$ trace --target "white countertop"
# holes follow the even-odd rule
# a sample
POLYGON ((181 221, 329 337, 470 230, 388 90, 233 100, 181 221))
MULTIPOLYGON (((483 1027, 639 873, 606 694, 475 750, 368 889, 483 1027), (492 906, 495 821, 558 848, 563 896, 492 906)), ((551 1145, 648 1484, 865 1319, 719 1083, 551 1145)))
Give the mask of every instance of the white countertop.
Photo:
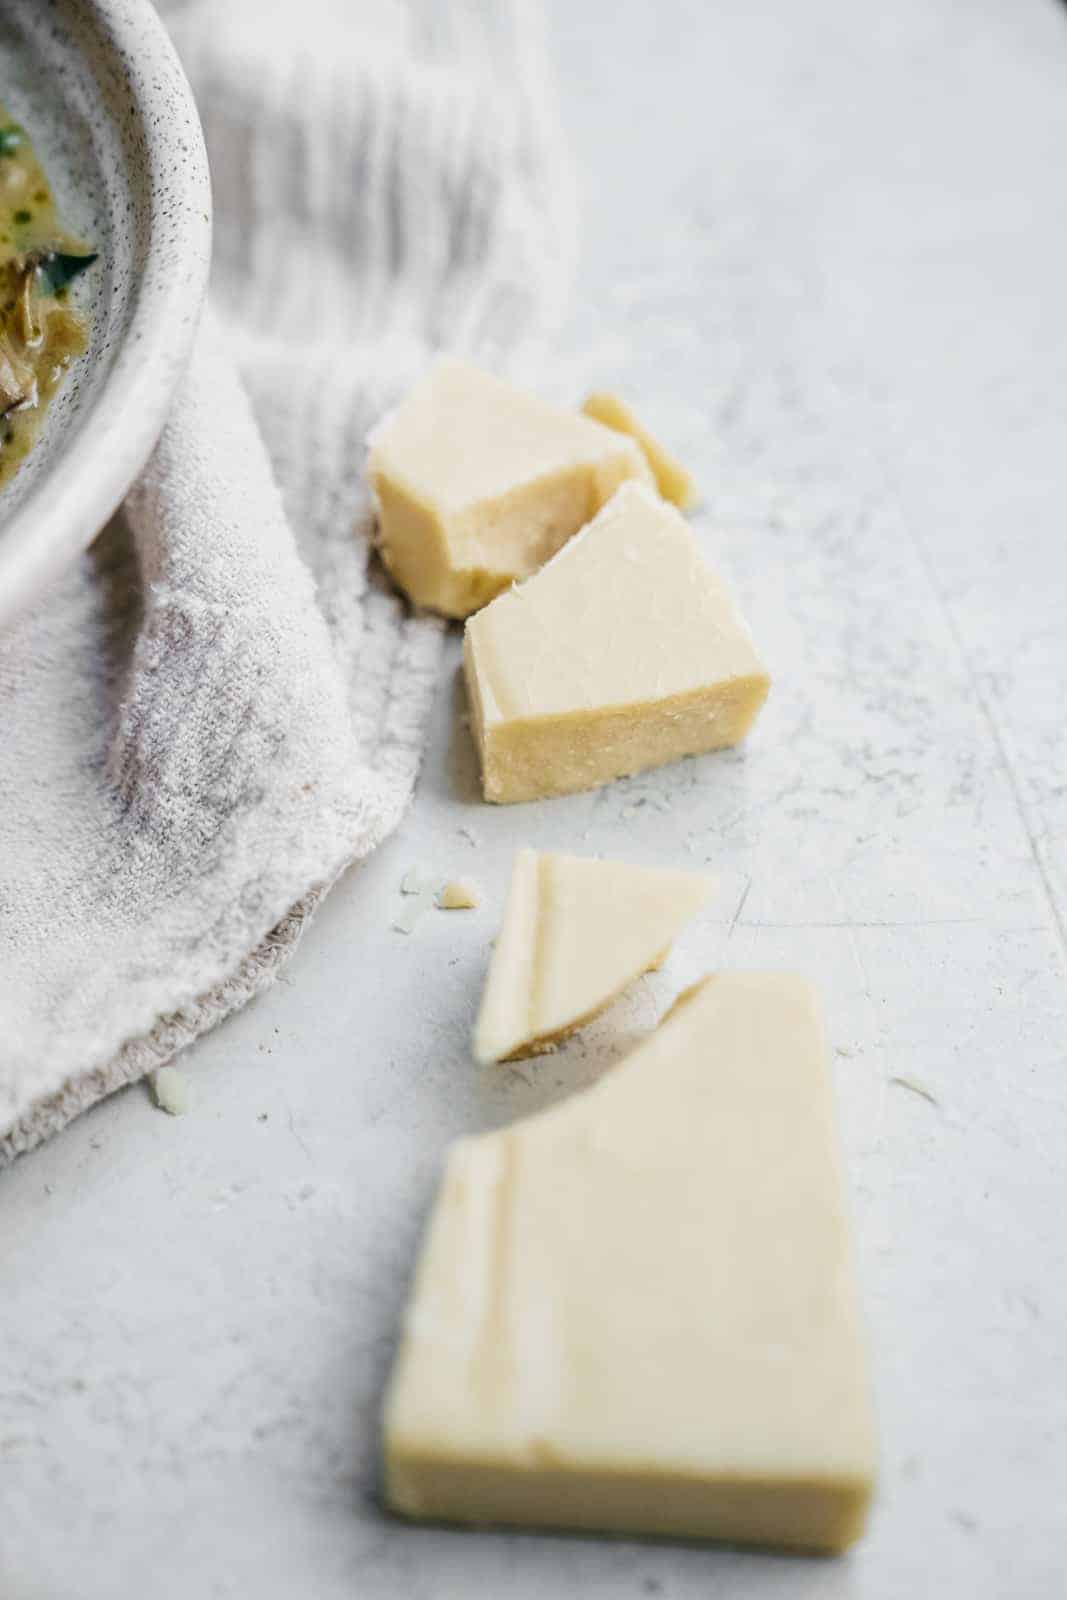
POLYGON ((562 348, 577 387, 619 383, 694 467, 707 491, 706 547, 734 578, 777 684, 750 746, 567 800, 504 810, 481 805, 452 656, 414 809, 397 837, 334 892, 278 987, 183 1058, 194 1104, 183 1119, 162 1115, 142 1087, 121 1094, 0 1176, 0 1589, 6 1600, 294 1600, 508 1600, 538 1596, 1047 1600, 1062 1587, 1067 1408, 1064 1170, 1067 1159, 1067 723, 1065 701, 1067 305, 1067 11, 1048 0, 898 0, 889 8, 832 0, 716 0, 715 5, 552 1, 566 123, 582 169, 586 234, 576 311, 562 348), (596 1076, 692 976, 721 965, 802 969, 826 994, 885 1443, 883 1487, 868 1539, 836 1563, 654 1544, 412 1529, 386 1519, 376 1502, 376 1413, 421 1223, 448 1139, 543 1106, 596 1076), (714 869, 721 893, 665 966, 555 1057, 487 1072, 471 1065, 467 1038, 515 847, 520 842, 714 869), (476 913, 429 913, 409 937, 391 930, 401 876, 411 864, 477 879, 486 899, 476 913))

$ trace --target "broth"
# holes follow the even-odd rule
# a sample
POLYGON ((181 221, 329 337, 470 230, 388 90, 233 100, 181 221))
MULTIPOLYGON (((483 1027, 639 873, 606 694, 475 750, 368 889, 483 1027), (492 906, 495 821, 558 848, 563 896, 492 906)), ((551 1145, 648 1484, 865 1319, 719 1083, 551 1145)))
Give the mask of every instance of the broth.
POLYGON ((25 131, 8 116, 0 104, 0 487, 7 481, 30 450, 38 434, 48 404, 72 360, 84 351, 86 344, 85 320, 69 303, 69 284, 94 262, 97 256, 61 228, 48 182, 25 131))

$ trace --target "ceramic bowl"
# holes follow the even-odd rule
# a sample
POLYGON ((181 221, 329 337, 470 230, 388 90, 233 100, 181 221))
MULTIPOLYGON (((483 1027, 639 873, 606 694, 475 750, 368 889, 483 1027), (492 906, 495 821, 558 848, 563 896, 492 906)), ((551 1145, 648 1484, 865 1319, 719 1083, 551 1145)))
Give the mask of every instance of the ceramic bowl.
POLYGON ((211 235, 210 185, 203 139, 191 92, 160 20, 147 0, 0 0, 0 103, 27 131, 48 175, 64 225, 99 253, 99 260, 74 286, 74 297, 89 317, 89 348, 71 368, 50 406, 40 439, 0 494, 0 626, 44 591, 56 574, 86 548, 122 499, 150 454, 187 361, 206 291, 211 235))

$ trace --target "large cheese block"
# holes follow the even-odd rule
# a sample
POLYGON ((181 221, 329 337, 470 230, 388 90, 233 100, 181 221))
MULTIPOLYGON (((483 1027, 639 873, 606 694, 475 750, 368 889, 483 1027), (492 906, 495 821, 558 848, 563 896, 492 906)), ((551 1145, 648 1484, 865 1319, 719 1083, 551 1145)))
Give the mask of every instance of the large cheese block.
POLYGON ((638 443, 589 418, 554 407, 460 361, 444 360, 431 370, 369 439, 368 471, 378 510, 380 551, 385 564, 412 601, 453 617, 464 618, 513 582, 532 574, 593 516, 625 478, 652 479, 638 443))
POLYGON ((502 928, 494 946, 484 997, 475 1030, 475 1056, 482 1064, 533 1052, 567 1035, 610 1003, 629 982, 660 964, 684 924, 704 906, 713 888, 710 876, 523 849, 516 856, 502 928))
POLYGON ((596 518, 532 579, 500 596, 466 625, 464 663, 485 798, 497 802, 522 801, 594 787, 616 777, 693 754, 736 744, 748 731, 768 692, 769 680, 726 584, 709 568, 684 517, 641 484, 625 484, 596 518))
POLYGON ((747 972, 710 978, 683 997, 655 1034, 592 1090, 511 1128, 463 1141, 453 1148, 425 1244, 384 1409, 386 1493, 392 1508, 414 1517, 720 1539, 815 1551, 840 1551, 861 1534, 875 1474, 874 1426, 825 1051, 815 998, 801 978, 747 972))

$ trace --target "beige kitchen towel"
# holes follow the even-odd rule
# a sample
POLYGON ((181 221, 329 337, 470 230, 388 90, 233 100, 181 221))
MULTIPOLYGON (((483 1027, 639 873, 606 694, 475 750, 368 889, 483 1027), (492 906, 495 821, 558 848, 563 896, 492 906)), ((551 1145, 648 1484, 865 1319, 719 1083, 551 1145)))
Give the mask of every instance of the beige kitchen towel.
POLYGON ((168 428, 124 512, 36 609, 0 637, 0 1162, 28 1149, 107 1093, 146 1074, 273 980, 330 883, 396 825, 411 797, 440 660, 441 624, 407 611, 373 561, 361 439, 438 348, 458 348, 499 369, 534 357, 559 314, 571 264, 572 194, 552 115, 537 8, 514 0, 304 0, 299 7, 262 0, 191 0, 166 12, 201 108, 213 169, 217 228, 211 306, 168 428))

